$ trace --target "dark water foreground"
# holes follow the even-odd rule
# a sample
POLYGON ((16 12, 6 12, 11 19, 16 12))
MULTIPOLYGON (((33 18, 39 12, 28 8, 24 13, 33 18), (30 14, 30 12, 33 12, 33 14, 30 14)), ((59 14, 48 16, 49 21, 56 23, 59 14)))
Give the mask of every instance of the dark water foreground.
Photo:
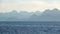
POLYGON ((37 22, 27 21, 29 22, 25 21, 0 21, 0 34, 60 34, 60 22, 37 22))

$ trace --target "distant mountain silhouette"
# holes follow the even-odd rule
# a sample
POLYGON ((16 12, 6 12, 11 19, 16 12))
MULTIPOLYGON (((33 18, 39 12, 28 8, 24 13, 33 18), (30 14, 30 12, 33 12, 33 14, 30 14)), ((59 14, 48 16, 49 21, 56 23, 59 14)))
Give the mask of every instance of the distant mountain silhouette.
POLYGON ((40 19, 38 17, 43 13, 39 11, 34 12, 31 16, 30 15, 29 21, 38 21, 40 19))
POLYGON ((40 16, 31 16, 30 20, 31 19, 33 21, 60 21, 60 11, 59 10, 55 8, 56 9, 50 10, 49 9, 44 11, 40 16), (35 17, 34 19, 32 18, 35 17))
POLYGON ((29 18, 29 17, 33 14, 26 11, 20 11, 19 13, 15 10, 12 11, 8 13, 0 13, 0 21, 23 21, 29 18))
POLYGON ((34 12, 21 11, 19 13, 15 10, 11 11, 13 12, 5 13, 0 13, 0 21, 60 21, 60 10, 59 10, 55 8, 56 9, 50 10, 48 9, 43 12, 38 11, 34 12))

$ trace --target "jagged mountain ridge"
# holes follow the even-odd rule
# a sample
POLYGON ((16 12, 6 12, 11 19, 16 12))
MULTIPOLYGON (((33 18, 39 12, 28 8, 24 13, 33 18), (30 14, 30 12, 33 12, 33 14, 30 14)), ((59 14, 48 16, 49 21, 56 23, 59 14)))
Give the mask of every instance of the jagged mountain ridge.
POLYGON ((57 9, 56 8, 52 10, 50 10, 49 9, 44 11, 40 16, 37 16, 35 17, 35 16, 31 16, 31 18, 30 19, 31 21, 60 21, 60 10, 57 9), (33 19, 32 17, 34 17, 33 19), (32 19, 31 19, 32 18, 32 19))
POLYGON ((5 13, 0 13, 0 21, 60 21, 60 10, 59 10, 55 8, 56 9, 50 10, 48 9, 43 12, 43 13, 39 11, 34 12, 30 12, 22 11, 18 13, 17 12, 16 10, 11 11, 13 12, 5 13))

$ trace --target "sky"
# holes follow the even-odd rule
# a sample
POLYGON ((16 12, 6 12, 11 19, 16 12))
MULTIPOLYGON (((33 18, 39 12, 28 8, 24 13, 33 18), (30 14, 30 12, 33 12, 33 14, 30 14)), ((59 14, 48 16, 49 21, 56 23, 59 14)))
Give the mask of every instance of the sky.
POLYGON ((34 11, 32 12, 37 11, 44 11, 46 9, 52 9, 56 8, 60 9, 60 0, 0 0, 0 12, 8 12, 13 10, 22 11, 26 11, 31 12, 34 11))

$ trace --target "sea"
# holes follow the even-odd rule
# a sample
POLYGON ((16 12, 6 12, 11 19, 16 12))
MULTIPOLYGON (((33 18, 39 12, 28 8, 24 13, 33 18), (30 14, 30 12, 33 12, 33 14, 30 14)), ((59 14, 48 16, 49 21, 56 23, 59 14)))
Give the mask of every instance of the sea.
POLYGON ((0 21, 0 34, 60 34, 60 22, 58 21, 0 21))

